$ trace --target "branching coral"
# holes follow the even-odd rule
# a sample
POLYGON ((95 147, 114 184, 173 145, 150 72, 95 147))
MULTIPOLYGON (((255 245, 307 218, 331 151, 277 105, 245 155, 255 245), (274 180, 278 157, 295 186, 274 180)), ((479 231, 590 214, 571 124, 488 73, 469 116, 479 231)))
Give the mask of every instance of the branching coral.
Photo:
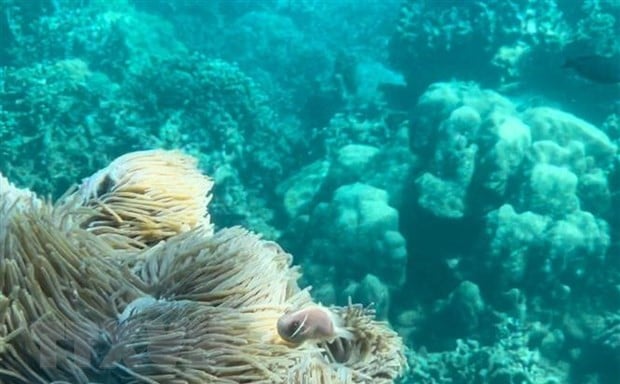
POLYGON ((91 171, 92 167, 99 167, 105 164, 105 158, 93 156, 94 153, 112 153, 109 137, 94 124, 97 120, 95 110, 111 96, 112 88, 105 78, 91 72, 84 60, 72 59, 48 64, 39 64, 18 68, 8 67, 0 73, 0 86, 2 90, 0 97, 0 170, 14 182, 43 194, 52 193, 57 196, 70 186, 76 178, 91 171), (56 176, 48 178, 51 173, 56 176))
MULTIPOLYGON (((545 57, 552 60, 574 37, 572 29, 555 0, 524 1, 520 0, 506 1, 489 0, 484 2, 464 1, 423 1, 405 0, 402 6, 396 30, 390 42, 390 58, 393 64, 403 72, 409 86, 420 92, 428 83, 452 78, 474 80, 483 82, 518 81, 522 71, 528 71, 527 66, 541 67, 542 62, 531 65, 533 58, 545 57)), ((543 68, 549 72, 557 70, 557 65, 543 68)))

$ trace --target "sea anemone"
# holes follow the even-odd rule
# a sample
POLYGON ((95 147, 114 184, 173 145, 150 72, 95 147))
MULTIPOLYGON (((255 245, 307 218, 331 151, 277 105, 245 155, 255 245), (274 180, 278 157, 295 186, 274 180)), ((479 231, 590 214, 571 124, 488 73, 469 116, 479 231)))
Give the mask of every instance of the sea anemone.
POLYGON ((309 290, 298 287, 299 269, 292 264, 292 257, 277 244, 237 226, 214 231, 207 214, 211 181, 196 170, 194 161, 178 152, 148 151, 125 155, 84 182, 80 188, 53 205, 13 186, 0 176, 0 363, 0 381, 9 384, 67 382, 76 383, 218 383, 321 384, 392 383, 406 367, 402 341, 386 324, 375 321, 373 311, 357 305, 327 308, 313 302, 309 290), (327 327, 315 328, 311 334, 281 325, 293 312, 304 320, 304 328, 321 319, 327 327), (304 315, 315 310, 319 316, 304 315))
POLYGON ((208 225, 209 221, 207 206, 211 198, 210 192, 213 185, 212 181, 198 170, 196 159, 177 151, 150 150, 129 153, 114 160, 110 165, 84 180, 77 192, 65 200, 70 203, 93 209, 81 222, 82 227, 99 236, 103 236, 117 248, 143 248, 201 225, 208 225))
POLYGON ((101 353, 100 346, 105 344, 117 315, 129 303, 144 294, 130 282, 139 281, 127 271, 123 271, 113 260, 105 257, 113 251, 107 244, 86 231, 71 225, 70 212, 60 210, 22 190, 4 189, 0 196, 0 294, 0 381, 4 383, 48 383, 54 380, 66 380, 83 383, 98 377, 101 373, 93 363, 101 353))

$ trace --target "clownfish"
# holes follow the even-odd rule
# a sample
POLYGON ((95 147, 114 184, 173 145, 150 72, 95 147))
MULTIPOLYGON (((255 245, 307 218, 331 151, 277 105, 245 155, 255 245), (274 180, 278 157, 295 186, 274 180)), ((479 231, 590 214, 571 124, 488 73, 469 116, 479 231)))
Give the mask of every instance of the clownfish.
POLYGON ((307 341, 320 343, 325 342, 328 349, 335 361, 339 362, 343 362, 349 359, 351 351, 351 342, 354 338, 352 333, 344 327, 343 320, 338 316, 327 308, 319 305, 315 305, 292 312, 287 312, 278 319, 277 324, 277 332, 282 339, 289 343, 297 345, 307 341))

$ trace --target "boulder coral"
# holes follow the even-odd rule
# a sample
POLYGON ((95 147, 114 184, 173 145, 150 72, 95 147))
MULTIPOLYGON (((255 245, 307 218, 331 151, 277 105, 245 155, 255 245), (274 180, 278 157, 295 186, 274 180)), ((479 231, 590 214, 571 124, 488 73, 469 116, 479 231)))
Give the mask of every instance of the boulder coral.
POLYGON ((323 308, 347 335, 347 341, 339 341, 338 358, 324 341, 308 340, 292 345, 281 338, 277 328, 278 320, 287 313, 316 305, 308 290, 298 287, 299 269, 292 265, 292 257, 277 244, 237 226, 214 231, 206 210, 212 181, 197 171, 194 160, 180 153, 155 150, 124 155, 86 181, 82 186, 53 204, 0 178, 0 382, 12 384, 66 382, 79 383, 105 382, 110 383, 393 383, 406 367, 402 340, 384 323, 376 321, 371 310, 357 305, 323 308), (154 228, 145 239, 143 229, 154 228))
POLYGON ((456 219, 461 218, 477 209, 485 209, 480 206, 468 206, 471 194, 479 192, 488 193, 491 197, 485 200, 493 201, 506 194, 510 178, 516 174, 524 159, 531 140, 529 129, 518 120, 515 107, 510 101, 495 92, 481 89, 471 83, 438 83, 432 85, 420 98, 414 112, 416 117, 410 123, 410 146, 413 152, 420 155, 422 170, 415 178, 419 206, 438 217, 456 219))
POLYGON ((420 98, 410 124, 410 148, 420 159, 421 169, 414 174, 418 205, 436 217, 454 219, 476 216, 498 208, 502 202, 514 203, 520 209, 558 217, 579 209, 594 209, 596 214, 604 212, 611 199, 607 179, 618 149, 604 131, 572 114, 548 107, 520 108, 508 99, 493 91, 481 89, 472 83, 453 82, 432 84, 420 98))
POLYGON ((377 277, 393 288, 400 287, 405 283, 407 257, 406 242, 399 230, 399 212, 389 204, 387 191, 362 183, 354 183, 339 187, 334 193, 331 201, 318 204, 311 217, 310 226, 315 236, 309 245, 310 257, 313 263, 324 265, 334 264, 342 268, 340 275, 344 278, 362 279, 365 275, 359 276, 360 271, 366 271, 368 263, 372 265, 377 277), (333 261, 333 255, 338 255, 338 261, 333 261), (325 249, 332 246, 336 249, 325 249))
MULTIPOLYGON (((483 289, 493 303, 497 298, 495 292, 519 289, 553 303, 564 300, 568 292, 574 297, 588 293, 590 288, 600 289, 605 284, 597 275, 602 267, 614 271, 617 261, 613 258, 617 228, 614 212, 614 178, 619 146, 609 137, 614 131, 602 129, 573 114, 550 107, 521 105, 493 91, 481 89, 473 83, 452 82, 432 84, 420 98, 409 122, 411 151, 418 156, 419 167, 412 172, 413 200, 407 210, 400 210, 401 217, 426 215, 452 239, 458 239, 465 227, 473 235, 455 247, 445 250, 434 244, 426 244, 423 236, 405 235, 412 249, 429 247, 428 260, 434 262, 443 258, 452 262, 450 273, 460 281, 466 279, 476 282, 486 281, 491 284, 483 289)), ((420 221, 416 229, 428 224, 420 221)))

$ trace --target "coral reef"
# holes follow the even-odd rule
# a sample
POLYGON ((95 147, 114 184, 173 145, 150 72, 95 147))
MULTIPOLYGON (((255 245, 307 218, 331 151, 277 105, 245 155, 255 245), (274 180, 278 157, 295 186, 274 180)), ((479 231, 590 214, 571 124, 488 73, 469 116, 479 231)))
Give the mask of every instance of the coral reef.
POLYGON ((476 214, 493 208, 493 202, 500 201, 518 203, 520 207, 556 217, 562 214, 553 207, 566 212, 584 207, 595 208, 610 198, 605 177, 610 171, 617 148, 603 131, 573 115, 550 108, 536 107, 520 112, 509 100, 492 91, 482 90, 475 85, 462 83, 442 83, 431 86, 420 98, 410 125, 411 149, 420 156, 423 171, 416 180, 419 205, 438 216, 455 218, 476 214), (467 194, 487 196, 490 203, 484 204, 469 198, 467 194))
MULTIPOLYGON (((555 1, 517 1, 491 1, 483 3, 464 3, 460 1, 445 1, 438 3, 427 1, 404 1, 401 10, 398 25, 390 43, 390 54, 392 63, 403 72, 410 86, 419 89, 422 80, 434 82, 453 76, 460 80, 474 80, 497 81, 503 73, 492 65, 494 56, 508 54, 508 48, 524 44, 526 48, 511 49, 509 54, 529 54, 533 50, 556 53, 570 41, 571 31, 555 1), (426 66, 422 63, 437 57, 442 57, 431 66, 426 66)), ((502 58, 499 63, 519 63, 523 58, 508 59, 502 58)))
POLYGON ((603 119, 609 112, 607 101, 618 97, 613 87, 590 87, 587 93, 583 92, 584 84, 588 82, 578 78, 562 67, 571 58, 587 55, 610 57, 618 53, 617 37, 620 32, 617 2, 604 0, 585 1, 578 4, 554 0, 522 0, 473 2, 451 1, 425 1, 403 0, 398 22, 389 44, 389 55, 391 64, 403 73, 407 84, 407 95, 414 95, 405 103, 412 108, 416 99, 430 84, 449 80, 474 81, 486 87, 493 87, 520 97, 542 97, 551 99, 570 107, 570 111, 593 120, 603 119))
POLYGON ((0 165, 7 176, 16 183, 29 187, 42 194, 52 194, 57 196, 69 187, 77 178, 86 176, 86 168, 94 169, 104 166, 105 157, 95 157, 90 154, 98 152, 113 156, 118 152, 114 145, 123 135, 123 130, 107 131, 103 125, 99 124, 98 107, 109 102, 118 95, 116 88, 104 74, 91 72, 87 64, 79 59, 68 59, 49 64, 39 64, 18 68, 7 67, 1 72, 0 81, 2 85, 0 131, 0 165))
POLYGON ((405 382, 615 384, 618 376, 620 277, 620 107, 614 62, 620 46, 619 1, 508 0, 464 1, 389 0, 378 2, 341 1, 51 0, 0 0, 0 173, 0 243, 0 381, 10 383, 41 382, 168 382, 175 378, 191 382, 390 382, 404 366, 401 340, 380 321, 389 321, 409 348, 406 357, 412 369, 405 382), (123 154, 152 148, 179 149, 193 157, 163 150, 123 154), (594 66, 605 64, 606 77, 594 66))
POLYGON ((520 329, 518 325, 507 322, 500 327, 499 332, 505 333, 500 341, 490 346, 485 346, 476 341, 470 340, 457 339, 455 348, 447 352, 431 352, 409 355, 409 362, 412 367, 411 373, 403 383, 433 383, 440 382, 469 383, 474 382, 491 384, 529 382, 555 384, 567 382, 568 376, 565 372, 566 367, 561 364, 544 364, 540 355, 531 348, 531 335, 537 332, 520 329))
MULTIPOLYGON (((426 271, 433 270, 450 290, 429 292, 429 308, 413 306, 396 319, 397 329, 432 349, 415 356, 418 373, 412 375, 422 380, 435 380, 453 371, 466 376, 452 378, 458 382, 515 380, 517 372, 528 372, 523 368, 505 367, 505 375, 473 379, 472 375, 481 373, 480 369, 467 370, 479 354, 470 348, 462 355, 469 363, 449 368, 459 357, 449 339, 467 338, 464 343, 477 342, 475 349, 499 348, 497 353, 508 354, 507 339, 497 339, 485 329, 498 323, 497 315, 532 324, 541 321, 544 325, 540 335, 528 334, 520 347, 535 354, 530 366, 544 371, 556 360, 574 367, 576 376, 589 374, 607 383, 614 359, 609 357, 600 365, 589 360, 593 351, 608 351, 609 335, 614 334, 613 316, 608 313, 609 297, 618 297, 608 283, 617 281, 618 271, 613 249, 617 223, 610 208, 614 200, 618 147, 603 130, 571 114, 547 107, 520 108, 499 94, 457 82, 432 85, 420 98, 410 124, 411 150, 417 154, 419 168, 414 169, 412 187, 415 201, 399 214, 412 216, 412 232, 402 231, 411 250, 416 250, 420 274, 408 274, 407 281, 422 292, 424 286, 414 284, 426 271), (590 329, 587 338, 572 329, 584 310, 599 322, 596 330, 590 329), (427 234, 441 233, 452 241, 447 246, 427 234), (566 357, 568 343, 580 352, 572 357, 566 357), (427 364, 437 362, 438 371, 427 364), (592 291, 601 299, 592 300, 592 291), (562 320, 553 317, 562 312, 562 320)), ((544 379, 555 383, 581 379, 566 378, 566 367, 544 379)), ((531 370, 527 378, 544 377, 531 370)), ((518 353, 505 361, 517 363, 518 353)))
POLYGON ((0 166, 7 177, 17 184, 57 197, 91 170, 103 167, 110 159, 132 150, 147 148, 181 148, 199 158, 200 163, 217 181, 216 190, 230 201, 216 201, 211 208, 222 224, 239 223, 258 229, 270 238, 277 238, 277 231, 272 225, 273 207, 265 205, 277 182, 298 160, 291 155, 305 139, 295 129, 296 125, 286 126, 278 119, 263 90, 234 64, 190 52, 173 36, 170 27, 161 18, 139 12, 124 2, 98 2, 82 7, 62 1, 47 5, 33 4, 32 10, 10 0, 3 15, 12 14, 14 24, 37 10, 46 16, 13 31, 22 37, 12 39, 10 65, 0 71, 0 81, 3 91, 0 100, 0 166), (246 215, 259 210, 263 215, 246 215), (67 8, 55 11, 54 6, 67 8))

